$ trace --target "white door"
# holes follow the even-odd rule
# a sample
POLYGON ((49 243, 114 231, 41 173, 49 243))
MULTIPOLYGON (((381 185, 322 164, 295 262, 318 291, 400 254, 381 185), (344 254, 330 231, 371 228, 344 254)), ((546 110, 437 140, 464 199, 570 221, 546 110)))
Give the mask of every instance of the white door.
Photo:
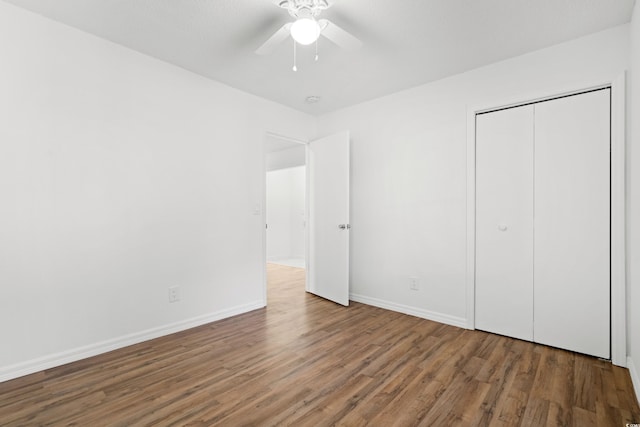
POLYGON ((475 320, 476 328, 529 341, 533 340, 533 149, 533 106, 524 106, 478 115, 476 119, 476 271, 475 320))
POLYGON ((349 173, 350 156, 349 133, 345 131, 309 143, 307 149, 308 193, 308 221, 309 243, 307 274, 307 291, 345 306, 349 305, 349 173))
POLYGON ((534 341, 541 343, 606 358, 610 356, 610 91, 606 89, 535 104, 535 211, 534 274, 535 278, 534 305, 534 341))

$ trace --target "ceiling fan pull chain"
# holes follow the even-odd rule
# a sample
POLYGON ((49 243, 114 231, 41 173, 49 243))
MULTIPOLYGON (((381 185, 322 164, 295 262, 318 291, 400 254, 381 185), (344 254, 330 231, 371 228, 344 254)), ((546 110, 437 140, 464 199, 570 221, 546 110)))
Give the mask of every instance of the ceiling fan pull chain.
POLYGON ((318 53, 318 39, 316 39, 315 44, 315 61, 318 61, 319 58, 318 53))
POLYGON ((296 60, 296 43, 294 39, 293 44, 293 68, 292 68, 295 73, 297 71, 296 60))

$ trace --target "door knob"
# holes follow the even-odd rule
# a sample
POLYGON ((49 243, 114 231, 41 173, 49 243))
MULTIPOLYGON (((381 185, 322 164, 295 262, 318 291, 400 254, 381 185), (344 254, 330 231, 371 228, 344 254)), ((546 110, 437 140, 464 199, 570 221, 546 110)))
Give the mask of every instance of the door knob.
POLYGON ((498 227, 499 230, 502 231, 506 231, 508 229, 507 225, 501 224, 499 224, 498 227))

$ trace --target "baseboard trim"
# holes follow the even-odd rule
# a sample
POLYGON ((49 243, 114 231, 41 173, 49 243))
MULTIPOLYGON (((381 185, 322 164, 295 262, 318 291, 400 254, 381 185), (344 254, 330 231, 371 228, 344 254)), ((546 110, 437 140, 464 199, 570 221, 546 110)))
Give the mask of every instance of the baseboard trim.
POLYGON ((352 293, 350 296, 350 300, 369 305, 418 317, 462 328, 466 328, 466 319, 460 317, 452 316, 432 311, 419 308, 396 303, 380 299, 352 293))
POLYGON ((162 326, 81 347, 15 364, 0 368, 0 382, 6 381, 24 376, 94 356, 146 341, 175 333, 216 321, 265 307, 265 301, 256 301, 251 303, 237 306, 162 326))
POLYGON ((640 378, 639 373, 636 367, 632 358, 628 356, 627 359, 627 365, 633 385, 637 402, 640 404, 640 378))

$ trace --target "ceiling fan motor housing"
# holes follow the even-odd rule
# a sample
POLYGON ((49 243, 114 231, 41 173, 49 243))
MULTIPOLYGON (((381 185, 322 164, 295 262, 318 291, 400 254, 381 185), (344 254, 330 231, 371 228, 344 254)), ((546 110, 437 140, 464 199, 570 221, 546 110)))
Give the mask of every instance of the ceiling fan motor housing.
POLYGON ((280 7, 288 10, 289 14, 296 19, 303 18, 314 18, 323 10, 327 9, 330 5, 327 0, 282 0, 279 4, 280 7))
MULTIPOLYGON (((283 25, 261 46, 256 50, 256 54, 265 55, 273 52, 278 45, 282 43, 290 37, 294 39, 294 65, 295 63, 295 48, 297 44, 308 45, 317 42, 319 36, 323 36, 341 48, 346 49, 355 49, 361 46, 362 42, 348 32, 326 19, 318 19, 318 15, 324 10, 332 6, 333 0, 272 0, 274 4, 285 10, 294 18, 294 22, 288 22, 283 25)), ((315 59, 318 60, 317 50, 315 59)))

